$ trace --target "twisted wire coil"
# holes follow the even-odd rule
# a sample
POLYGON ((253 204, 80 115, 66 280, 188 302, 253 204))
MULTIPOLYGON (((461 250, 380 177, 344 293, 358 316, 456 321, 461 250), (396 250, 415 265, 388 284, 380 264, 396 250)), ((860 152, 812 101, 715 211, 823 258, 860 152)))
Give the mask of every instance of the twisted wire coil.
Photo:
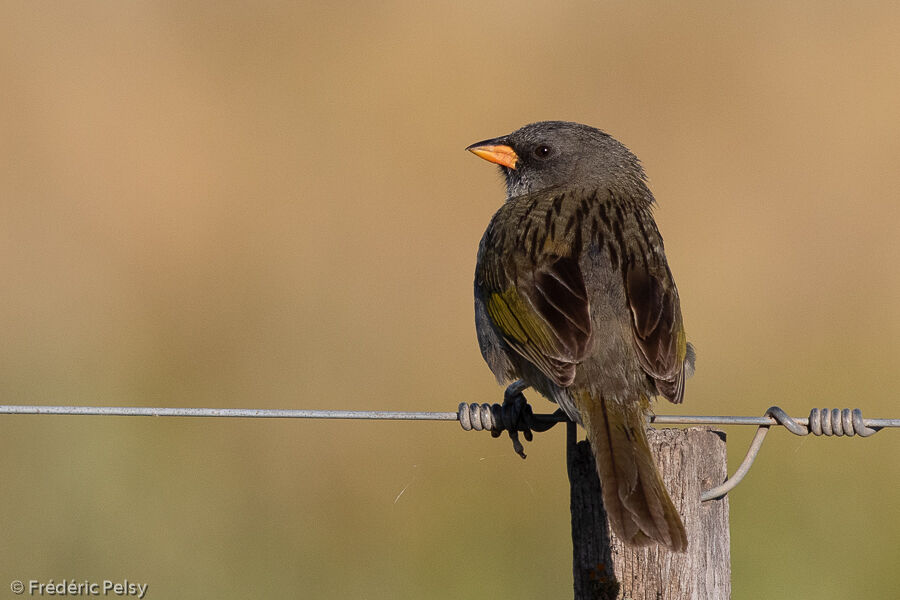
MULTIPOLYGON (((879 431, 864 425, 861 409, 834 409, 830 410, 826 408, 821 409, 813 408, 810 413, 806 431, 797 435, 806 435, 806 433, 812 433, 817 436, 849 436, 858 435, 862 437, 868 437, 879 431)), ((771 407, 767 413, 777 410, 781 413, 781 417, 771 414, 793 433, 798 433, 787 424, 791 420, 779 407, 771 407)))
MULTIPOLYGON (((881 427, 871 427, 866 424, 860 409, 841 409, 813 408, 806 419, 793 419, 777 406, 772 406, 766 412, 763 420, 732 417, 709 419, 708 423, 723 424, 757 424, 758 428, 745 457, 733 475, 720 485, 701 494, 702 502, 721 498, 740 483, 751 467, 771 426, 780 424, 795 435, 805 436, 811 433, 816 436, 868 437, 878 432, 881 427)), ((503 431, 515 432, 522 431, 526 433, 526 439, 530 439, 530 431, 545 431, 557 423, 568 419, 559 411, 551 415, 533 414, 530 405, 525 404, 517 414, 511 411, 509 405, 491 404, 461 403, 458 408, 458 417, 463 430, 490 431, 495 438, 503 431)), ((683 417, 652 417, 653 423, 703 423, 695 417, 683 417)))

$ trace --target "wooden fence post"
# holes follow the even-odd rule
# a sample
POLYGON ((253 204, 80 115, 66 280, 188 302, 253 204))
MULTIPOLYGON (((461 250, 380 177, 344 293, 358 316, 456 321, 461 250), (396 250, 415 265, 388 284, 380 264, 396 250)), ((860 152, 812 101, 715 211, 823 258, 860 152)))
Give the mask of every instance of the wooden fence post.
POLYGON ((672 553, 655 545, 639 548, 624 546, 608 529, 592 453, 587 441, 577 443, 575 425, 569 422, 567 436, 567 460, 571 491, 571 506, 575 600, 727 600, 731 597, 728 498, 701 503, 699 494, 726 479, 726 450, 724 433, 703 428, 648 430, 648 438, 668 490, 683 519, 688 537, 688 550, 683 553, 672 553))

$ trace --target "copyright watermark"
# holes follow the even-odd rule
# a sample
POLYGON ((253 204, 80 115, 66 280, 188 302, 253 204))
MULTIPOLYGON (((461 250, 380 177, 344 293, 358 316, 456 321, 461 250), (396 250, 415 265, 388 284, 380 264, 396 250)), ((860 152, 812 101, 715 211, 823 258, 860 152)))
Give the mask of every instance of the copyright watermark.
POLYGON ((10 582, 10 589, 15 595, 44 596, 120 596, 135 597, 140 600, 144 598, 149 588, 149 584, 132 582, 126 579, 119 581, 106 580, 98 581, 66 579, 57 582, 52 579, 46 581, 32 580, 25 582, 17 579, 10 582))

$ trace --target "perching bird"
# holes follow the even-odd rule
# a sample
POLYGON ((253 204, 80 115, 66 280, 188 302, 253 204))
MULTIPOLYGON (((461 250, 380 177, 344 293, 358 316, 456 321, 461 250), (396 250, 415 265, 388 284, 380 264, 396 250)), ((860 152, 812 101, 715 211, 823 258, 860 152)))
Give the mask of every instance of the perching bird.
POLYGON ((476 143, 467 149, 498 166, 506 179, 507 201, 494 215, 480 243, 475 274, 475 319, 481 354, 500 383, 522 380, 514 392, 529 386, 557 404, 585 429, 595 456, 605 507, 614 532, 628 544, 643 545, 655 542, 680 552, 688 545, 684 526, 665 488, 648 445, 645 429, 650 399, 660 395, 676 404, 683 400, 685 378, 693 372, 694 352, 685 337, 678 293, 664 253, 663 242, 651 213, 654 200, 639 161, 624 145, 600 130, 576 123, 552 121, 530 124, 506 136, 476 143))

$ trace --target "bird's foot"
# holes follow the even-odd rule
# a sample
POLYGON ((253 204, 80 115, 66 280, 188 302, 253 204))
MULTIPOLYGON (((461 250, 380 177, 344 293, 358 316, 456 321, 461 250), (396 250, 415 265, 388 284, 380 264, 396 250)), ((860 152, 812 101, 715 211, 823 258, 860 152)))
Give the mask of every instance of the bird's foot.
MULTIPOLYGON (((526 441, 533 441, 533 434, 531 424, 533 412, 522 392, 528 387, 522 380, 518 380, 508 386, 504 393, 504 399, 501 409, 501 413, 504 429, 506 430, 513 444, 513 449, 521 458, 525 459, 524 447, 519 438, 519 432, 521 431, 526 441)), ((498 438, 503 431, 492 431, 491 435, 498 438)))
POLYGON ((458 418, 463 430, 489 430, 493 438, 500 437, 503 431, 507 432, 513 444, 514 451, 524 459, 526 457, 523 446, 519 438, 519 431, 527 441, 532 441, 534 432, 547 431, 558 423, 569 420, 563 410, 559 409, 551 414, 534 414, 522 392, 529 386, 524 382, 519 380, 508 386, 505 392, 503 404, 472 404, 460 403, 458 407, 458 418))

